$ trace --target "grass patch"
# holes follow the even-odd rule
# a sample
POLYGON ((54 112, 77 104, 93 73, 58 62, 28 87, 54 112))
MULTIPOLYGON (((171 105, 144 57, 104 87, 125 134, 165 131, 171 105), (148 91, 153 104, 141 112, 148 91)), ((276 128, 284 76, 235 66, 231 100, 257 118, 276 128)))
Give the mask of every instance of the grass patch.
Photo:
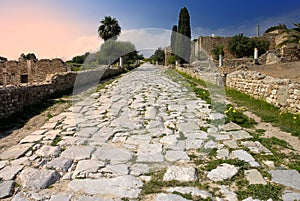
POLYGON ((54 139, 51 144, 51 146, 57 146, 57 145, 62 139, 63 138, 59 135, 57 135, 54 139))
POLYGON ((242 108, 235 108, 231 105, 227 105, 227 108, 225 112, 227 120, 226 118, 227 123, 228 122, 231 121, 241 126, 241 127, 248 128, 254 127, 254 126, 256 123, 254 119, 250 118, 243 113, 246 110, 242 108))
POLYGON ((230 159, 222 160, 224 159, 220 159, 216 160, 208 162, 205 168, 205 170, 210 171, 216 168, 218 168, 216 167, 224 163, 225 163, 236 166, 240 168, 240 170, 248 170, 250 167, 250 165, 246 162, 236 159, 230 159))
POLYGON ((240 106, 245 106, 255 114, 259 116, 264 122, 268 122, 279 128, 284 131, 289 132, 296 136, 300 137, 300 115, 298 115, 286 112, 281 112, 280 109, 271 104, 270 104, 263 100, 254 99, 254 98, 248 95, 233 89, 226 89, 226 92, 227 96, 231 98, 234 102, 240 106))
POLYGON ((255 185, 248 185, 246 189, 245 190, 241 190, 236 192, 239 200, 241 200, 251 197, 254 199, 267 200, 271 198, 271 199, 276 200, 281 200, 281 196, 283 188, 281 186, 268 184, 266 185, 259 184, 255 185))

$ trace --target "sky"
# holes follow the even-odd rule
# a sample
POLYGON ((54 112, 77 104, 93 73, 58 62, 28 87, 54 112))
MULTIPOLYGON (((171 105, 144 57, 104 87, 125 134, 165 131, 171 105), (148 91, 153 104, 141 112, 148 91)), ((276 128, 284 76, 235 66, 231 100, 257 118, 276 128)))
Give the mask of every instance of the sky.
POLYGON ((292 27, 294 22, 300 22, 300 0, 253 0, 249 1, 243 0, 180 0, 38 0, 0 0, 0 17, 1 21, 0 38, 0 55, 14 61, 23 53, 35 53, 38 59, 46 58, 50 59, 59 58, 66 60, 89 51, 96 51, 104 41, 98 37, 97 28, 100 24, 99 21, 106 16, 111 16, 117 19, 122 29, 122 34, 118 39, 133 42, 139 51, 146 50, 152 51, 159 47, 164 47, 169 45, 172 26, 178 23, 178 16, 181 8, 186 6, 191 17, 192 39, 207 35, 230 36, 240 33, 250 36, 256 36, 256 26, 260 25, 262 34, 269 27, 280 23, 292 27))

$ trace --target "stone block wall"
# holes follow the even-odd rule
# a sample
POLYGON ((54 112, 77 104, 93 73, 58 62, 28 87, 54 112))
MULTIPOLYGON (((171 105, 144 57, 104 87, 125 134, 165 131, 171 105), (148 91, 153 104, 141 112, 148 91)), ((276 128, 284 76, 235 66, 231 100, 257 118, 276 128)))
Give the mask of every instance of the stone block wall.
POLYGON ((260 73, 255 71, 249 71, 239 70, 241 71, 236 71, 227 75, 226 80, 226 86, 237 90, 245 93, 257 99, 263 99, 267 102, 272 104, 283 109, 289 110, 291 112, 296 113, 300 113, 300 83, 293 83, 288 79, 277 79, 260 73))
POLYGON ((47 76, 47 75, 56 73, 67 72, 70 67, 66 64, 60 59, 56 59, 50 60, 46 59, 36 60, 11 61, 1 62, 0 65, 0 85, 20 85, 23 78, 23 83, 31 83, 44 82, 47 76))
POLYGON ((74 87, 74 83, 77 87, 81 87, 86 88, 96 84, 100 79, 105 79, 112 76, 118 75, 126 71, 122 68, 118 69, 103 69, 86 71, 78 72, 68 72, 56 74, 50 77, 48 83, 42 83, 38 84, 14 86, 0 87, 0 119, 7 118, 13 115, 14 113, 22 111, 24 107, 28 106, 33 105, 47 98, 53 94, 57 92, 65 91, 74 87))

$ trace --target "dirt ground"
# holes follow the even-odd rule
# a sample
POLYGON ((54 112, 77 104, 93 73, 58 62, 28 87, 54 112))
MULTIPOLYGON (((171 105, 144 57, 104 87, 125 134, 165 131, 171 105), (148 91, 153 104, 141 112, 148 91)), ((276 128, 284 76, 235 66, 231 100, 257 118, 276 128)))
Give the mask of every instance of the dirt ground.
POLYGON ((265 65, 259 65, 248 67, 248 71, 249 70, 257 71, 275 78, 288 79, 292 80, 291 81, 300 83, 300 62, 292 62, 288 63, 281 64, 265 65))

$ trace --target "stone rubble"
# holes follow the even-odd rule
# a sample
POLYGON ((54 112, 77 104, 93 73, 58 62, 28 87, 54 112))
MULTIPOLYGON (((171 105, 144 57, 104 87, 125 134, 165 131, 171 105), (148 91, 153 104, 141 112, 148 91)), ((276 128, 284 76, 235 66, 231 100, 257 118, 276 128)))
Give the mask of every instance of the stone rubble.
MULTIPOLYGON (((168 75, 163 67, 157 67, 146 64, 131 72, 124 75, 102 89, 74 102, 72 107, 58 115, 53 117, 44 125, 20 141, 18 145, 12 147, 0 154, 0 199, 7 199, 15 201, 39 200, 62 201, 118 201, 127 198, 131 200, 139 200, 144 185, 153 179, 152 172, 163 171, 162 182, 178 182, 179 186, 161 189, 161 193, 153 195, 151 200, 164 201, 189 200, 175 193, 189 194, 194 197, 209 198, 213 200, 237 200, 235 192, 231 191, 229 186, 221 185, 217 183, 231 178, 240 171, 239 167, 224 163, 219 165, 211 171, 204 171, 193 164, 193 158, 198 157, 200 161, 206 159, 212 150, 216 151, 215 159, 233 159, 248 162, 253 169, 243 172, 250 184, 264 184, 268 182, 262 176, 257 167, 261 167, 259 162, 255 160, 251 153, 271 154, 270 151, 257 142, 248 141, 252 136, 245 130, 232 122, 224 125, 215 126, 207 123, 211 120, 219 120, 223 118, 224 114, 212 112, 209 104, 200 99, 189 89, 185 87, 184 81, 168 75), (192 185, 203 182, 211 182, 220 190, 217 196, 207 189, 199 189, 192 185), (191 186, 180 186, 180 182, 191 183, 191 186), (244 151, 243 147, 249 148, 250 152, 244 151)), ((289 187, 300 191, 300 176, 296 170, 271 170, 272 181, 289 187)), ((293 191, 284 193, 283 199, 287 201, 292 198, 299 199, 299 194, 293 191)))

